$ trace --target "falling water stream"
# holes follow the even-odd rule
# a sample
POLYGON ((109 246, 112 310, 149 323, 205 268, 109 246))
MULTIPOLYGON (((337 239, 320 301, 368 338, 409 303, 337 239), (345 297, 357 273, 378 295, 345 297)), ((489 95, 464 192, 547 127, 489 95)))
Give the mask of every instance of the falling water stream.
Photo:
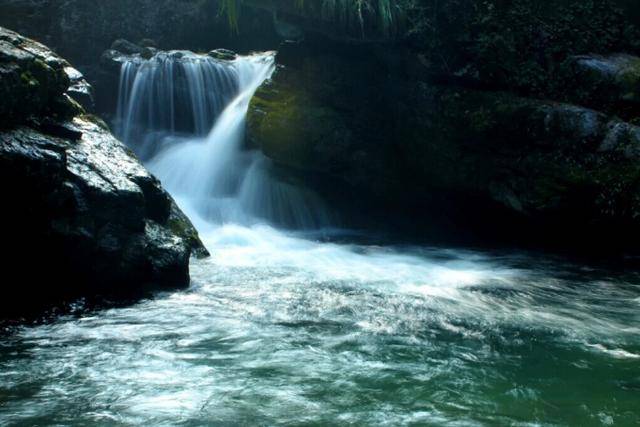
POLYGON ((243 148, 244 121, 251 95, 274 70, 272 54, 254 55, 226 63, 181 51, 123 65, 118 128, 120 137, 136 151, 194 221, 213 257, 191 262, 192 285, 189 290, 160 294, 131 306, 60 318, 48 324, 22 327, 0 342, 0 425, 400 425, 631 426, 640 424, 640 274, 597 269, 537 254, 480 251, 401 245, 375 236, 337 231, 334 215, 317 195, 272 173, 273 164, 260 153, 243 148))

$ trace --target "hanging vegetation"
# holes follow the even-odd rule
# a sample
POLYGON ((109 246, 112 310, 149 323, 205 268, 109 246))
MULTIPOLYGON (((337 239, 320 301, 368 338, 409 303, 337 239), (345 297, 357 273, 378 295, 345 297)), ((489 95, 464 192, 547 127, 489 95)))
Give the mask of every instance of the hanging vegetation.
MULTIPOLYGON (((365 24, 381 29, 379 30, 386 35, 395 24, 404 14, 404 7, 409 4, 410 0, 287 0, 282 2, 282 9, 292 6, 302 15, 306 17, 332 23, 347 29, 357 26, 364 33, 365 24)), ((245 0, 219 0, 220 8, 220 13, 226 17, 232 31, 238 31, 238 22, 240 10, 245 0)))

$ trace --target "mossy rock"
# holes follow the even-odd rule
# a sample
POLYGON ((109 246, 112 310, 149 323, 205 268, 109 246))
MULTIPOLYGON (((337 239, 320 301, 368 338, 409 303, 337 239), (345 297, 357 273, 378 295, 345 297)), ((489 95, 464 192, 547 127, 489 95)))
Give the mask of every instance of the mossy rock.
POLYGON ((0 28, 0 95, 4 101, 0 107, 0 126, 10 126, 35 118, 47 116, 66 120, 84 112, 83 108, 79 106, 66 95, 70 85, 69 78, 64 70, 69 64, 42 45, 8 30, 0 28))
POLYGON ((167 223, 168 229, 174 234, 184 239, 187 244, 191 249, 191 255, 199 259, 205 258, 210 255, 201 240, 196 230, 186 215, 180 210, 176 204, 172 201, 170 214, 167 223))
POLYGON ((568 83, 572 99, 579 103, 619 115, 628 120, 640 116, 640 57, 632 55, 619 53, 608 55, 585 55, 573 57, 569 60, 573 65, 573 73, 567 77, 571 79, 568 83))
POLYGON ((251 143, 260 148, 266 154, 277 162, 294 168, 305 169, 313 169, 329 172, 339 167, 340 163, 348 159, 339 157, 341 151, 346 155, 349 144, 350 132, 339 112, 312 99, 305 91, 272 82, 260 88, 252 99, 247 120, 251 143))

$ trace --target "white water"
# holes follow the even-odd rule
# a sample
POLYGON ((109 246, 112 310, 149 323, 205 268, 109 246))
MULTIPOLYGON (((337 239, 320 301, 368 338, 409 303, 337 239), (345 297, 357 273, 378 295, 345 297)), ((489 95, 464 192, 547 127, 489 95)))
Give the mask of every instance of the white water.
POLYGON ((142 160, 147 160, 178 136, 204 136, 209 132, 216 118, 238 93, 240 81, 237 68, 234 64, 215 60, 207 56, 194 54, 190 52, 175 51, 166 53, 161 53, 149 60, 133 58, 122 65, 118 109, 116 119, 117 132, 123 141, 134 148, 142 160))
POLYGON ((160 425, 304 425, 583 426, 636 425, 640 420, 637 397, 640 390, 640 310, 638 276, 611 275, 530 256, 388 245, 320 243, 261 225, 249 226, 230 224, 203 230, 212 258, 191 262, 192 285, 189 290, 163 294, 128 307, 105 310, 22 330, 0 344, 0 425, 160 425))
MULTIPOLYGON (((0 344, 0 425, 205 425, 510 425, 525 426, 577 425, 586 426, 637 425, 640 421, 638 394, 640 390, 640 278, 635 274, 599 271, 537 256, 394 245, 387 241, 373 243, 370 236, 350 244, 317 242, 313 231, 293 232, 275 228, 274 224, 290 222, 309 227, 326 216, 317 197, 273 178, 268 160, 241 147, 243 122, 251 92, 272 72, 272 58, 257 56, 237 60, 222 72, 238 73, 239 89, 209 135, 186 137, 165 131, 169 127, 156 121, 152 133, 161 128, 166 132, 148 162, 197 225, 212 258, 191 262, 192 285, 190 290, 164 294, 129 307, 106 310, 79 318, 67 317, 39 327, 25 327, 0 344)), ((150 113, 136 95, 127 109, 160 118, 159 110, 150 113)), ((144 77, 131 76, 142 87, 149 87, 144 77)), ((131 147, 144 148, 130 140, 131 147)))
POLYGON ((209 224, 234 223, 249 224, 265 223, 292 228, 316 229, 328 225, 331 217, 319 197, 311 191, 277 179, 273 175, 271 162, 259 153, 243 149, 246 114, 251 98, 257 89, 274 72, 274 55, 269 53, 243 57, 231 62, 222 62, 198 55, 181 53, 177 58, 172 54, 165 54, 143 63, 131 62, 123 66, 121 82, 121 103, 119 110, 120 136, 146 160, 147 167, 160 178, 166 188, 201 229, 209 224), (184 106, 194 120, 193 136, 181 136, 175 130, 176 103, 184 106), (148 134, 155 135, 149 148, 149 138, 132 139, 133 129, 141 129, 148 134), (207 119, 214 124, 208 135, 198 136, 207 119), (217 108, 226 99, 230 100, 224 109, 217 108), (176 78, 176 70, 182 70, 180 78, 176 78))
MULTIPOLYGON (((611 349, 598 343, 615 331, 625 336, 640 333, 640 327, 593 318, 593 309, 581 312, 579 305, 564 312, 548 311, 536 306, 532 289, 519 289, 524 277, 535 276, 529 269, 511 267, 519 262, 519 256, 510 255, 504 263, 497 263, 478 253, 414 247, 405 249, 315 242, 319 230, 332 234, 328 227, 334 219, 318 196, 308 190, 274 178, 270 161, 258 152, 243 150, 245 120, 251 98, 260 85, 270 78, 275 68, 274 54, 270 53, 241 57, 231 62, 219 62, 206 57, 182 53, 159 56, 147 62, 124 64, 122 73, 121 98, 128 101, 120 107, 120 111, 136 112, 122 117, 125 129, 137 128, 144 122, 148 133, 156 132, 151 126, 167 129, 166 123, 174 124, 175 104, 187 105, 195 122, 193 137, 168 136, 147 165, 160 179, 197 227, 205 244, 213 254, 211 260, 196 262, 192 267, 196 282, 207 283, 212 272, 219 268, 275 269, 296 272, 295 283, 355 283, 371 292, 417 296, 447 307, 444 328, 459 331, 450 321, 463 322, 468 318, 487 324, 486 328, 500 328, 502 323, 509 325, 517 319, 517 327, 554 330, 561 323, 566 330, 566 337, 581 343, 592 351, 597 350, 622 357, 639 355, 619 349, 611 349), (207 135, 197 136, 206 117, 215 124, 207 135), (493 296, 486 298, 486 292, 507 296, 497 304, 493 296), (176 67, 183 68, 181 83, 176 83, 176 67), (295 233, 277 228, 282 226, 300 230, 295 233), (229 103, 223 108, 219 108, 226 98, 229 103), (179 101, 186 96, 191 102, 179 101)), ((563 301, 562 294, 568 291, 558 288, 567 281, 549 277, 541 288, 563 301)), ((386 322, 363 320, 357 325, 387 331, 397 331, 393 325, 403 320, 389 318, 386 322)), ((135 141, 128 141, 136 149, 135 141)))

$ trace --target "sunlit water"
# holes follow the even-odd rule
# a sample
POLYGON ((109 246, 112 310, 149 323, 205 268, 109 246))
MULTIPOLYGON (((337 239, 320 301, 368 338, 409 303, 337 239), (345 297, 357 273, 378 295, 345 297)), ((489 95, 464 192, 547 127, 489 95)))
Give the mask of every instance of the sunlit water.
MULTIPOLYGON (((238 96, 220 116, 213 131, 154 155, 149 163, 197 226, 213 257, 191 262, 192 285, 189 290, 160 294, 125 308, 116 308, 60 318, 44 325, 22 327, 0 338, 0 425, 249 425, 402 425, 631 426, 640 424, 640 274, 591 269, 538 255, 398 245, 388 240, 327 229, 316 232, 283 231, 272 224, 321 225, 318 218, 331 222, 316 196, 270 177, 268 160, 238 148, 246 106, 257 80, 241 83, 238 96)), ((253 60, 252 76, 262 80, 271 64, 253 60)))
POLYGON ((262 226, 246 227, 229 225, 210 230, 205 236, 213 258, 192 262, 192 289, 160 295, 127 308, 110 309, 79 318, 62 318, 48 325, 22 328, 0 342, 0 423, 32 425, 345 425, 636 425, 640 420, 640 278, 636 275, 616 276, 534 257, 415 247, 322 243, 262 226))

